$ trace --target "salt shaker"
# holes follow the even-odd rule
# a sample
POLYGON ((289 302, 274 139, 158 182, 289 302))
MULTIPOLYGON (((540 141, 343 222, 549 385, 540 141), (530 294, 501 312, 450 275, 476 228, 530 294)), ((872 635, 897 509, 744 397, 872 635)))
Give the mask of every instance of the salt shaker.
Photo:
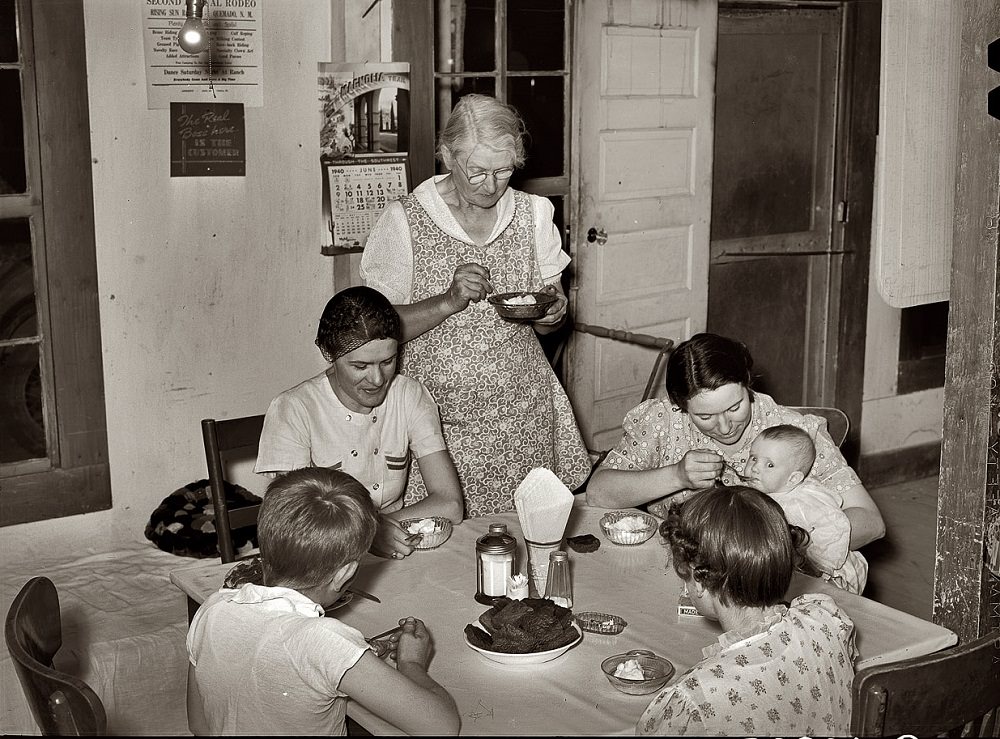
POLYGON ((544 597, 565 608, 572 608, 573 604, 572 586, 567 552, 560 550, 549 553, 548 573, 544 597))
POLYGON ((516 539, 507 532, 506 524, 498 523, 489 525, 489 532, 478 539, 476 543, 477 575, 477 591, 474 597, 478 602, 492 606, 496 600, 506 595, 508 578, 515 573, 515 564, 516 539))

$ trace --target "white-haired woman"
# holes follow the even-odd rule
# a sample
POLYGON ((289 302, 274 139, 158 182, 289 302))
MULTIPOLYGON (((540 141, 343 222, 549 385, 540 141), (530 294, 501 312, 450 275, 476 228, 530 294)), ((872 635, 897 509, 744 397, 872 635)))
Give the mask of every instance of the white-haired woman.
MULTIPOLYGON (((514 108, 488 96, 473 94, 460 98, 438 140, 438 156, 450 172, 422 182, 413 192, 388 206, 370 234, 361 262, 362 281, 389 297, 401 316, 404 346, 400 371, 422 382, 440 405, 445 437, 461 479, 467 515, 478 516, 513 510, 512 493, 532 467, 549 467, 571 490, 584 483, 591 466, 568 400, 547 361, 535 334, 550 333, 564 321, 567 303, 559 278, 569 262, 553 219, 553 205, 545 198, 510 189, 508 180, 524 161, 524 124, 514 108), (559 297, 544 316, 530 325, 503 321, 484 300, 488 292, 548 291, 559 297)), ((412 475, 407 500, 424 495, 420 475, 412 475)))

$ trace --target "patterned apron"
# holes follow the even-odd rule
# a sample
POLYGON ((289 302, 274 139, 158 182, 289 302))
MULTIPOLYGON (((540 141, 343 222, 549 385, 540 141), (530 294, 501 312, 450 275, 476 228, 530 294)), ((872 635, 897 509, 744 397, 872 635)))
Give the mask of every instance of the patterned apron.
MULTIPOLYGON (((530 324, 504 321, 485 299, 452 316, 433 329, 403 345, 400 372, 423 382, 440 406, 445 439, 462 483, 467 516, 482 516, 513 510, 513 492, 531 469, 543 466, 553 471, 572 491, 585 481, 591 465, 566 394, 552 370, 530 324)), ((481 247, 457 240, 438 227, 413 195, 401 199, 411 232, 414 257, 412 303, 438 295, 449 289, 457 265, 474 262, 488 268, 495 291, 539 290, 542 285, 533 238, 534 226, 530 200, 526 194, 514 190, 514 219, 495 240, 481 247)), ((426 496, 426 490, 416 466, 412 467, 405 499, 407 505, 426 496)))

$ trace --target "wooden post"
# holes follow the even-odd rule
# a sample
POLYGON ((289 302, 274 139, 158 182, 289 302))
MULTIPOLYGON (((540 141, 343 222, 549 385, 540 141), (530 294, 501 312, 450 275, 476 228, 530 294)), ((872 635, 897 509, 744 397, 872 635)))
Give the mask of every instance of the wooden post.
POLYGON ((995 0, 963 0, 954 230, 945 386, 941 468, 937 518, 937 540, 934 591, 934 621, 955 631, 963 643, 1000 626, 1000 581, 984 565, 984 535, 986 524, 1000 515, 1000 491, 998 487, 998 450, 1000 427, 1000 379, 997 368, 1000 355, 1000 315, 998 311, 998 162, 1000 158, 1000 122, 987 113, 987 91, 1000 84, 1000 76, 987 67, 987 45, 1000 36, 1000 7, 995 0))

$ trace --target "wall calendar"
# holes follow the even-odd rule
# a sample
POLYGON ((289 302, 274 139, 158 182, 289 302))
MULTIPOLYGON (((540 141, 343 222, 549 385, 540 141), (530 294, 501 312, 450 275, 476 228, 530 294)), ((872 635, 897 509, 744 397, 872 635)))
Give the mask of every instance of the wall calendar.
POLYGON ((331 211, 329 226, 334 250, 363 247, 368 234, 386 205, 408 192, 407 154, 403 153, 396 154, 362 155, 328 164, 327 170, 331 211))

